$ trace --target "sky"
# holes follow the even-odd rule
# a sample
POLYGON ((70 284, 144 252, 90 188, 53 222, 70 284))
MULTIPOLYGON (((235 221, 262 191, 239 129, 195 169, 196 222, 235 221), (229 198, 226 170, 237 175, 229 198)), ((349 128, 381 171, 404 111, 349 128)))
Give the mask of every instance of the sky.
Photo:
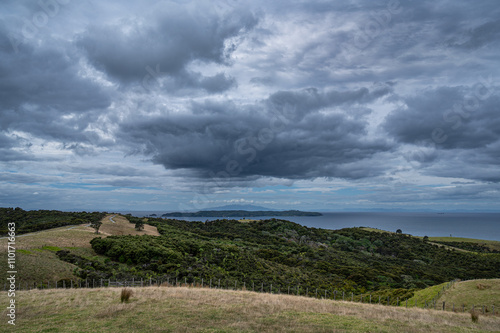
POLYGON ((349 211, 378 210, 446 211, 500 211, 500 5, 499 1, 374 1, 370 0, 332 1, 236 1, 135 1, 5 0, 0 2, 0 207, 100 211, 135 210, 193 211, 232 204, 265 206, 274 209, 349 211))

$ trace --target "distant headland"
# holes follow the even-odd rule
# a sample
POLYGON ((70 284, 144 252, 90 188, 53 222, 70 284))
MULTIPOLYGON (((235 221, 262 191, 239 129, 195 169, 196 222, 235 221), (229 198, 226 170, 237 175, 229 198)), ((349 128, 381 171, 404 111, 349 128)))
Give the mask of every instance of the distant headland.
POLYGON ((206 211, 190 212, 178 212, 166 213, 161 216, 164 217, 254 217, 265 216, 269 217, 274 216, 322 216, 322 214, 317 212, 306 212, 297 210, 275 211, 258 211, 236 210, 204 210, 206 211))

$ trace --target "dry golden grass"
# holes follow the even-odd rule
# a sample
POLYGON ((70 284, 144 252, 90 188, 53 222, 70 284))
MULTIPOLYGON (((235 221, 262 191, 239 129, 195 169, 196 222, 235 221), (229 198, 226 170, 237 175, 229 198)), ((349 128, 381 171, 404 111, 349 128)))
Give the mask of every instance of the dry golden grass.
MULTIPOLYGON (((79 225, 77 226, 67 226, 38 232, 33 234, 21 235, 16 238, 16 248, 21 249, 28 250, 37 248, 41 248, 45 246, 68 247, 85 247, 90 248, 89 241, 96 237, 95 230, 84 225, 79 225)), ((6 251, 7 242, 1 242, 0 251, 6 251)))
POLYGON ((156 227, 144 224, 144 230, 138 231, 135 228, 135 224, 129 222, 124 216, 118 215, 109 215, 104 218, 100 221, 103 223, 99 230, 100 234, 106 235, 148 235, 159 236, 159 234, 156 227), (116 223, 112 223, 110 220, 111 216, 116 223))
MULTIPOLYGON (((497 332, 500 327, 500 317, 480 316, 479 323, 472 323, 470 314, 418 309, 411 309, 316 299, 295 296, 262 294, 245 291, 231 291, 202 288, 168 287, 134 288, 134 296, 129 303, 120 303, 120 288, 85 290, 39 290, 19 292, 17 297, 18 303, 18 315, 17 330, 24 332, 117 332, 322 332, 497 332)), ((5 309, 0 316, 6 317, 5 309)))
MULTIPOLYGON (((141 231, 135 230, 135 225, 129 222, 125 217, 117 215, 112 218, 117 223, 112 223, 109 218, 114 215, 110 214, 101 220, 103 224, 100 229, 100 234, 96 235, 94 229, 86 225, 66 226, 42 231, 30 234, 21 235, 16 238, 16 259, 18 275, 22 281, 22 285, 45 282, 48 280, 52 283, 57 280, 74 278, 73 270, 77 267, 69 263, 61 261, 54 253, 61 249, 69 249, 74 253, 78 255, 89 256, 96 256, 95 252, 91 249, 90 241, 96 237, 105 237, 109 235, 160 235, 155 227, 145 224, 145 229, 141 231)), ((0 243, 0 260, 6 263, 7 248, 8 242, 4 238, 0 243)), ((0 279, 5 280, 7 276, 7 269, 0 270, 0 279)))
MULTIPOLYGON (((57 247, 61 248, 66 247, 90 248, 90 240, 99 236, 103 237, 111 235, 152 235, 159 236, 156 226, 144 225, 144 230, 139 231, 135 230, 135 225, 131 223, 124 217, 120 215, 113 216, 113 220, 117 223, 112 223, 109 218, 114 215, 109 215, 101 220, 102 224, 99 235, 94 234, 96 230, 86 225, 68 226, 51 229, 25 235, 21 235, 16 238, 16 248, 25 250, 38 249, 49 246, 57 247)), ((7 242, 4 241, 0 243, 0 252, 7 252, 7 242)))

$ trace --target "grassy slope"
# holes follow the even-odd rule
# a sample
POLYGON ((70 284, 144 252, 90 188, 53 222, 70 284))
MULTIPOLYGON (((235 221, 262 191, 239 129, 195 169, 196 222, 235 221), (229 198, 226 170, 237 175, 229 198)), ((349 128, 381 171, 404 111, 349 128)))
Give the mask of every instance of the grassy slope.
POLYGON ((467 242, 476 243, 480 245, 488 247, 492 250, 496 250, 500 251, 500 241, 486 240, 468 238, 452 237, 429 237, 429 240, 439 242, 439 241, 446 242, 467 242))
POLYGON ((457 306, 464 304, 470 305, 475 304, 476 306, 483 305, 488 306, 495 305, 496 311, 500 309, 500 279, 485 279, 481 280, 473 280, 456 283, 439 298, 438 302, 442 302, 444 301, 449 305, 454 304, 457 306))
MULTIPOLYGON (((84 225, 77 226, 68 226, 42 231, 36 233, 23 235, 16 238, 16 261, 19 277, 24 288, 27 283, 39 282, 50 280, 52 284, 55 280, 74 278, 73 271, 76 266, 72 264, 62 261, 54 253, 61 249, 71 250, 71 252, 78 255, 93 256, 97 255, 92 249, 89 242, 97 236, 94 229, 84 225)), ((109 215, 102 219, 103 223, 101 227, 99 236, 104 237, 110 235, 139 235, 144 234, 159 235, 155 227, 146 225, 144 231, 136 231, 134 227, 125 217, 117 215, 112 219, 117 223, 112 223, 109 218, 114 215, 109 215)), ((7 240, 3 238, 0 242, 0 259, 2 263, 6 263, 7 247, 7 240)), ((0 276, 0 280, 4 282, 7 276, 6 270, 1 265, 0 276)))
MULTIPOLYGON (((449 249, 453 248, 460 251, 467 252, 467 251, 449 246, 443 245, 444 244, 434 243, 435 242, 465 242, 476 243, 482 246, 488 247, 492 250, 496 250, 500 251, 500 241, 486 240, 469 238, 453 237, 429 237, 429 242, 449 249)), ((364 230, 373 232, 388 233, 394 233, 394 232, 373 228, 367 227, 363 227, 364 230)), ((422 238, 424 237, 418 236, 413 236, 418 238, 422 238)))
MULTIPOLYGON (((417 307, 424 307, 424 306, 426 302, 430 302, 437 296, 439 291, 448 284, 448 282, 433 286, 417 291, 413 297, 409 299, 408 298, 408 302, 409 306, 413 306, 417 303, 417 307)), ((401 306, 406 306, 406 303, 402 303, 401 306)))
MULTIPOLYGON (((19 292, 17 296, 18 310, 16 330, 24 332, 142 332, 369 332, 480 332, 498 331, 500 325, 500 317, 480 316, 479 323, 473 324, 468 314, 416 309, 410 309, 299 297, 295 296, 262 294, 243 291, 230 291, 209 289, 185 288, 146 287, 133 289, 134 293, 129 303, 120 303, 120 289, 116 288, 105 289, 37 290, 19 292)), ((1 316, 6 319, 6 310, 2 310, 1 316)))
MULTIPOLYGON (((445 290, 443 294, 436 300, 437 307, 442 307, 444 301, 447 309, 451 309, 455 304, 455 308, 461 310, 462 303, 466 305, 466 310, 470 310, 473 304, 477 306, 485 305, 486 307, 495 306, 497 314, 500 309, 500 279, 483 279, 479 280, 473 280, 454 283, 452 287, 445 290)), ((425 301, 430 302, 448 283, 446 283, 426 288, 416 292, 414 296, 408 300, 408 304, 413 306, 417 300, 417 306, 423 307, 425 301)))

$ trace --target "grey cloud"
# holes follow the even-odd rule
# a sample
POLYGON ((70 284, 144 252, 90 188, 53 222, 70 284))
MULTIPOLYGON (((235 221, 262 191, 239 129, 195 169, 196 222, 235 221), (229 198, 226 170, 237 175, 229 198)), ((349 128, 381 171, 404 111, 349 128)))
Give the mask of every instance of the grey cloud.
POLYGON ((500 157, 500 114, 498 107, 500 100, 497 87, 478 84, 472 87, 443 87, 421 91, 420 94, 404 98, 404 106, 391 112, 381 126, 400 143, 416 146, 408 155, 409 160, 421 163, 422 172, 433 176, 462 178, 484 181, 499 182, 498 161, 500 157))
POLYGON ((318 110, 341 105, 364 104, 386 94, 388 89, 362 89, 342 92, 336 91, 324 92, 311 88, 300 91, 285 91, 274 94, 259 105, 238 106, 232 103, 192 103, 192 114, 152 117, 146 120, 132 119, 121 126, 122 138, 136 144, 136 152, 151 156, 154 162, 163 165, 168 169, 190 169, 200 177, 208 178, 230 172, 234 176, 241 177, 264 176, 303 179, 323 177, 357 178, 370 177, 382 173, 382 168, 377 169, 373 161, 369 162, 377 153, 389 150, 391 145, 382 140, 372 140, 366 137, 367 122, 359 118, 360 112, 354 112, 355 117, 343 112, 321 114, 318 110))
MULTIPOLYGON (((156 78, 168 76, 185 76, 186 66, 194 60, 199 60, 207 63, 228 64, 228 58, 236 46, 230 39, 241 35, 251 29, 257 24, 258 20, 253 14, 244 10, 238 10, 222 15, 199 8, 197 11, 189 11, 179 6, 171 5, 168 9, 164 9, 158 13, 141 21, 131 18, 124 20, 118 25, 92 26, 78 38, 78 44, 86 53, 92 64, 120 82, 141 81, 148 75, 147 67, 153 68, 156 78)), ((220 91, 222 87, 229 88, 226 78, 222 73, 213 77, 200 80, 199 85, 208 91, 220 91)))
POLYGON ((476 49, 486 45, 490 43, 498 42, 500 38, 500 20, 487 22, 465 32, 462 38, 454 37, 449 41, 449 45, 459 48, 470 49, 476 49))
POLYGON ((497 89, 493 86, 486 87, 479 83, 473 87, 443 87, 421 91, 418 95, 409 96, 404 99, 404 106, 394 111, 387 116, 383 125, 384 129, 400 141, 405 143, 416 144, 423 144, 431 141, 436 143, 438 147, 445 149, 455 149, 459 148, 468 149, 480 148, 500 140, 500 114, 498 110, 500 99, 498 95, 493 93, 497 89))
MULTIPOLYGON (((1 26, 0 37, 0 129, 6 132, 21 131, 45 139, 66 142, 85 142, 94 144, 100 141, 97 134, 87 130, 87 126, 96 120, 102 110, 110 105, 110 93, 89 79, 81 77, 78 62, 79 58, 71 46, 62 40, 59 45, 51 40, 41 45, 33 45, 25 42, 15 53, 8 39, 9 31, 1 26)), ((11 151, 7 156, 20 156, 19 152, 11 151)))

